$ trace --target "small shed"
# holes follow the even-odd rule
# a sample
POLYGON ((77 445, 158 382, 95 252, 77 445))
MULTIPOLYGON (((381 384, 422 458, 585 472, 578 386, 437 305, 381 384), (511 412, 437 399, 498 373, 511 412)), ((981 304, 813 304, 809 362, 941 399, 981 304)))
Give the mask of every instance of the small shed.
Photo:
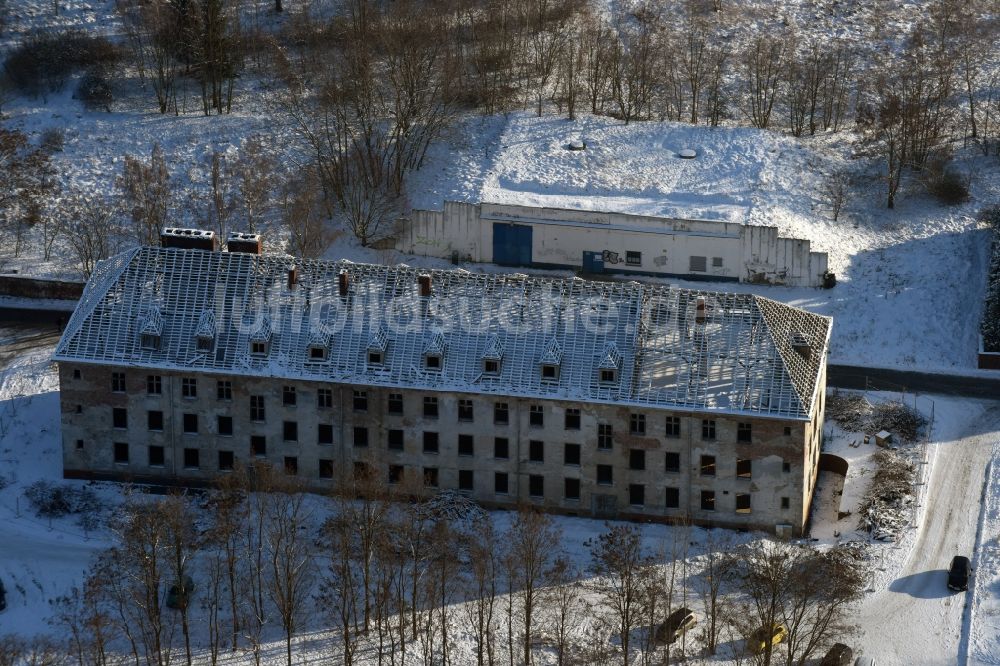
POLYGON ((892 434, 885 430, 883 430, 875 434, 875 440, 877 445, 881 447, 887 447, 891 445, 892 441, 892 434))

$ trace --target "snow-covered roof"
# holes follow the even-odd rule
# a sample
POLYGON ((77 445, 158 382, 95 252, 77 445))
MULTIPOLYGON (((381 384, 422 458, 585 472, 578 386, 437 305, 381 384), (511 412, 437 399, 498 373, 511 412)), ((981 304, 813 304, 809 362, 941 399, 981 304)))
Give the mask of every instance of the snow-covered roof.
POLYGON ((98 264, 56 350, 55 360, 226 374, 569 400, 802 419, 808 418, 829 341, 831 320, 757 295, 697 291, 657 285, 476 273, 306 260, 280 256, 149 247, 132 249, 98 264), (206 327, 206 310, 213 313, 216 342, 211 354, 197 349, 197 334, 206 327), (144 349, 140 334, 151 327, 160 329, 160 345, 144 349), (504 357, 498 374, 483 373, 483 360, 504 357), (373 347, 384 350, 383 363, 369 365, 366 352, 373 347), (601 367, 619 370, 614 384, 600 381, 601 367), (430 274, 430 296, 421 296, 418 275, 430 274), (696 322, 696 299, 706 299, 706 321, 696 322), (330 349, 321 360, 309 352, 318 339, 330 349), (542 364, 558 363, 558 376, 542 378, 542 364), (338 273, 349 274, 347 295, 339 295, 338 273), (251 354, 251 341, 267 341, 266 354, 251 354), (426 355, 440 355, 440 368, 428 368, 426 355), (298 279, 290 285, 286 275, 290 266, 298 266, 298 279))

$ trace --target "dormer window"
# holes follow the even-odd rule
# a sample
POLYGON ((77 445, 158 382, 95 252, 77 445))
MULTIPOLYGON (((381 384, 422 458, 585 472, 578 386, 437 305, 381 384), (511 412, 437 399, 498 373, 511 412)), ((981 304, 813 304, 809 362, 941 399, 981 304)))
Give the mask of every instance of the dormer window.
POLYGON ((501 362, 503 354, 503 345, 497 334, 492 334, 487 340, 486 347, 483 353, 483 375, 498 376, 501 370, 501 362))
POLYGON ((265 314, 250 335, 250 355, 254 357, 265 357, 268 355, 273 331, 269 316, 265 314))
POLYGON ((155 351, 160 350, 163 326, 163 319, 158 306, 153 305, 144 313, 139 322, 139 340, 141 349, 155 351))
POLYGON ((614 342, 608 342, 605 345, 599 358, 597 367, 599 383, 603 385, 612 385, 618 383, 619 373, 622 366, 622 356, 614 342))
POLYGON ((250 351, 251 355, 256 356, 267 356, 268 350, 268 342, 259 340, 255 340, 250 342, 250 351))
POLYGON ((325 361, 327 358, 327 348, 323 345, 318 345, 314 344, 309 346, 308 352, 310 361, 325 361))
POLYGON ((426 370, 438 372, 442 370, 443 366, 443 358, 446 348, 445 339, 443 333, 438 332, 431 337, 426 346, 423 352, 424 367, 426 370))
POLYGON ((373 331, 369 339, 367 347, 367 353, 368 365, 373 366, 380 366, 384 365, 386 351, 388 343, 388 336, 384 325, 379 325, 379 327, 373 331))
POLYGON ((214 348, 216 329, 215 314, 210 310, 206 310, 201 313, 195 332, 195 343, 198 351, 211 352, 214 348))
POLYGON ((327 361, 329 353, 329 337, 320 332, 314 332, 310 335, 306 352, 308 362, 317 363, 327 361))
POLYGON ((554 337, 546 343, 539 361, 541 380, 551 382, 559 380, 562 354, 563 352, 560 344, 554 337))

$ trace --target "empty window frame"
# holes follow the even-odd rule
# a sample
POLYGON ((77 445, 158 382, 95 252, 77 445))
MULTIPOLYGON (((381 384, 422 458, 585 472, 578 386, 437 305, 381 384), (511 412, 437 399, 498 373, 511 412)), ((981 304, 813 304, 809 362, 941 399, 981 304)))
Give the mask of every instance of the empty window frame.
POLYGON ((680 473, 680 453, 676 452, 669 452, 665 452, 665 472, 672 473, 680 473))
POLYGON ((113 428, 118 429, 127 429, 128 426, 127 421, 127 410, 124 408, 112 408, 112 414, 113 428))
POLYGON ((473 470, 459 470, 458 475, 458 488, 460 492, 470 493, 474 491, 474 474, 473 470))
POLYGON ((317 427, 317 445, 329 445, 333 443, 333 426, 330 424, 319 423, 317 427))
POLYGON ((367 391, 361 390, 353 390, 353 410, 357 412, 367 412, 368 408, 368 395, 367 391))
POLYGON ((788 497, 781 497, 781 505, 780 505, 782 510, 786 510, 790 508, 790 498, 788 497))
POLYGON ((393 485, 400 483, 403 477, 404 471, 404 466, 396 464, 392 464, 388 466, 388 484, 393 485))
POLYGON ((474 456, 474 439, 473 435, 465 434, 460 434, 458 437, 458 456, 474 456))
POLYGON ((529 462, 542 463, 544 462, 544 442, 539 440, 529 440, 529 462))
POLYGON ((617 370, 613 369, 602 368, 599 372, 599 382, 602 384, 615 384, 617 381, 617 370))
POLYGON ((716 502, 715 491, 703 490, 701 493, 700 509, 707 511, 714 511, 716 502))
POLYGON ((598 424, 598 435, 597 448, 601 450, 611 450, 613 446, 613 428, 611 424, 598 424))
POLYGON ((152 395, 162 395, 162 377, 158 375, 147 375, 147 394, 152 395))
POLYGON ((197 378, 188 378, 186 377, 181 379, 181 394, 183 398, 193 399, 197 397, 197 378))
POLYGON ((189 469, 197 469, 200 465, 200 453, 198 448, 183 448, 183 467, 189 469))
POLYGON ((709 419, 702 419, 702 440, 716 440, 716 421, 709 419))
POLYGON ((251 455, 255 457, 265 457, 267 453, 266 442, 266 436, 255 435, 250 438, 251 455))
POLYGON ((579 466, 581 463, 581 445, 574 443, 566 443, 564 446, 564 465, 573 466, 579 466))
POLYGON ((748 493, 739 493, 735 495, 736 507, 736 513, 743 513, 747 514, 751 513, 751 495, 748 493))
POLYGON ((494 494, 505 495, 509 493, 509 477, 507 473, 503 472, 496 472, 494 476, 494 494))
POLYGON ((702 455, 700 459, 700 464, 699 469, 702 476, 716 476, 716 457, 713 455, 702 455))
POLYGON ((295 406, 297 403, 297 394, 296 387, 285 385, 282 390, 282 403, 286 406, 295 406))
POLYGON ((147 416, 148 430, 155 431, 163 431, 163 412, 158 410, 149 410, 147 416))
POLYGON ((791 471, 791 463, 783 460, 782 463, 782 472, 785 473, 790 473, 791 471))
POLYGON ((750 423, 737 423, 737 442, 742 443, 750 443, 752 440, 752 427, 750 423))
POLYGON ((630 435, 637 435, 641 436, 646 434, 646 419, 644 414, 631 413, 630 416, 630 435))
POLYGON ((641 252, 637 251, 626 251, 626 264, 632 266, 640 266, 642 263, 642 256, 641 252))
POLYGON ((739 478, 750 479, 752 474, 752 461, 749 459, 737 459, 736 468, 736 476, 739 478))
POLYGON ((429 396, 425 396, 423 399, 423 417, 429 419, 437 419, 439 414, 439 406, 437 397, 429 396))
POLYGON ((669 416, 665 418, 665 436, 671 438, 679 438, 681 434, 681 419, 677 416, 669 416))
POLYGON ((387 413, 391 415, 402 415, 404 411, 403 395, 398 393, 389 393, 387 401, 387 413))
POLYGON ((671 509, 679 508, 679 488, 673 487, 665 487, 665 507, 671 509))
POLYGON ((499 459, 509 459, 509 440, 505 437, 496 437, 494 441, 494 458, 499 459))
POLYGON ((423 473, 424 483, 425 487, 431 487, 435 488, 439 486, 439 470, 435 467, 423 467, 423 473))
POLYGON ((707 261, 705 256, 689 256, 689 272, 706 272, 707 268, 707 261))
POLYGON ((183 428, 183 434, 197 434, 199 429, 198 419, 198 415, 194 413, 184 413, 182 418, 183 428))
POLYGON ((353 443, 354 447, 361 448, 367 447, 369 444, 369 432, 367 427, 359 426, 353 427, 353 443))
POLYGON ((529 425, 533 427, 544 427, 544 409, 542 405, 531 405, 529 409, 529 425))
POLYGON ((332 459, 318 459, 318 476, 322 479, 333 479, 334 465, 332 459))
POLYGON ((229 380, 217 380, 217 400, 224 401, 232 401, 232 382, 229 380))
POLYGON ((494 406, 494 423, 498 425, 505 425, 509 423, 509 407, 507 402, 497 402, 494 406))
POLYGON ((486 375, 495 376, 500 374, 500 361, 495 359, 483 359, 483 373, 486 375))
POLYGON ((118 372, 111 372, 111 388, 112 392, 123 393, 126 391, 126 387, 125 374, 118 372))
POLYGON ((219 471, 232 471, 234 468, 235 459, 233 451, 227 450, 220 450, 217 455, 219 471))
POLYGON ((266 420, 265 405, 265 398, 261 395, 250 395, 250 420, 256 422, 263 422, 266 420))
POLYGON ((645 503, 645 499, 644 495, 645 487, 643 484, 629 484, 629 504, 632 506, 643 506, 645 503))
POLYGON ((474 412, 473 401, 470 399, 458 399, 458 421, 467 422, 472 422, 474 419, 474 412))
POLYGON ((538 499, 544 498, 544 476, 540 475, 529 475, 529 484, 528 493, 530 497, 538 499))
POLYGON ((322 388, 317 390, 317 408, 323 409, 326 408, 332 408, 333 404, 333 394, 332 389, 322 388))
POLYGON ((294 421, 283 421, 283 440, 287 442, 298 442, 298 423, 294 421))
POLYGON ((165 456, 164 447, 159 445, 150 445, 148 448, 148 463, 150 467, 162 467, 165 463, 165 456))
POLYGON ((294 456, 285 456, 283 461, 284 463, 284 470, 286 474, 291 475, 298 475, 298 458, 294 456))
POLYGON ((575 501, 580 499, 580 480, 576 478, 564 478, 564 499, 575 501))
POLYGON ((113 445, 114 464, 129 464, 129 445, 125 442, 115 442, 113 445))
POLYGON ((395 451, 404 451, 404 431, 400 429, 390 429, 387 433, 387 449, 395 451))
POLYGON ((564 426, 566 430, 579 430, 581 427, 581 416, 580 409, 576 408, 567 408, 565 411, 564 426))
POLYGON ((645 470, 646 466, 646 454, 645 450, 639 449, 631 449, 629 452, 629 469, 638 471, 645 470))
POLYGON ((423 452, 426 454, 435 454, 439 453, 439 435, 437 432, 425 431, 423 433, 423 452))
POLYGON ((608 486, 613 485, 613 469, 611 465, 596 465, 596 480, 598 485, 608 486))
POLYGON ((233 436, 233 420, 231 416, 217 415, 217 434, 220 436, 233 436))
POLYGON ((559 365, 551 364, 546 363, 541 365, 541 369, 540 369, 542 381, 553 382, 559 380, 559 365))
POLYGON ((433 371, 440 371, 442 366, 442 357, 437 354, 426 354, 424 357, 424 365, 425 369, 433 371))

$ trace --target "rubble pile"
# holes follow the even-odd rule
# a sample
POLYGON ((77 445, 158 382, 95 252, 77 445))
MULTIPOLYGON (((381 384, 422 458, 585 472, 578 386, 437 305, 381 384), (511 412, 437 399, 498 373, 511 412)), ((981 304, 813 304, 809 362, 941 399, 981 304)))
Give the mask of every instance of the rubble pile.
POLYGON ((458 522, 475 522, 487 516, 484 509, 471 499, 455 491, 445 490, 437 494, 419 506, 417 510, 423 518, 433 520, 446 520, 453 523, 458 522))
POLYGON ((875 540, 894 540, 908 523, 910 506, 913 502, 912 489, 916 470, 910 460, 894 451, 882 449, 875 452, 872 458, 877 467, 874 475, 860 506, 861 517, 859 527, 868 531, 875 540))
POLYGON ((917 410, 898 400, 892 400, 873 404, 863 395, 856 393, 844 393, 835 390, 827 399, 826 416, 837 422, 844 430, 872 435, 884 430, 891 433, 901 441, 914 442, 921 436, 928 420, 917 410))

